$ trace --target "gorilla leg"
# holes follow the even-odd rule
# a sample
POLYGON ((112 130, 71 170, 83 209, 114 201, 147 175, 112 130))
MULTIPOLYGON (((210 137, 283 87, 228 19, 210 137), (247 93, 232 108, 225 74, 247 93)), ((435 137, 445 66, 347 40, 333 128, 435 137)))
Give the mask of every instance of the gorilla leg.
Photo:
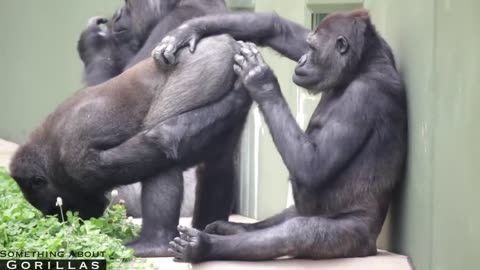
POLYGON ((235 129, 227 140, 225 146, 220 145, 217 149, 222 149, 222 152, 206 160, 205 163, 198 167, 197 172, 197 185, 195 207, 192 223, 192 227, 202 230, 209 224, 217 220, 227 220, 231 213, 234 201, 235 179, 236 176, 234 163, 235 153, 244 123, 240 122, 239 127, 235 129))
POLYGON ((295 206, 291 206, 280 213, 265 220, 255 223, 239 223, 223 221, 216 221, 210 224, 205 228, 204 232, 210 234, 225 235, 229 235, 268 228, 282 223, 291 218, 298 216, 295 206))
POLYGON ((338 219, 332 219, 321 217, 295 217, 275 226, 260 230, 227 236, 215 235, 208 234, 194 229, 178 226, 182 237, 177 237, 170 244, 171 251, 177 261, 192 262, 198 262, 208 260, 246 260, 253 261, 273 259, 284 256, 289 256, 300 258, 316 259, 346 257, 361 257, 376 254, 375 237, 371 237, 367 223, 353 216, 349 216, 338 219))
POLYGON ((168 242, 177 235, 176 228, 178 224, 180 209, 183 193, 183 185, 182 170, 178 168, 174 168, 150 179, 146 181, 142 182, 142 208, 143 222, 141 232, 139 238, 126 245, 134 249, 135 256, 142 257, 156 257, 167 256, 168 242))

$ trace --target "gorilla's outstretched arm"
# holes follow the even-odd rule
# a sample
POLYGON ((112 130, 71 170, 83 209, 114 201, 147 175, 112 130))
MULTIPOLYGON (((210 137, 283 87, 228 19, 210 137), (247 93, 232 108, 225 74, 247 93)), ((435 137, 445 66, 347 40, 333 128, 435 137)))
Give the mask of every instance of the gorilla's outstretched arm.
POLYGON ((208 36, 222 34, 228 34, 238 40, 250 41, 259 45, 270 47, 292 60, 297 61, 308 51, 309 46, 306 41, 309 33, 308 29, 296 23, 280 17, 276 14, 264 13, 239 12, 235 13, 206 16, 189 20, 180 27, 168 34, 168 35, 157 48, 156 53, 165 57, 167 63, 171 63, 175 62, 175 53, 181 48, 189 45, 192 52, 195 48, 197 42, 201 39, 208 36))

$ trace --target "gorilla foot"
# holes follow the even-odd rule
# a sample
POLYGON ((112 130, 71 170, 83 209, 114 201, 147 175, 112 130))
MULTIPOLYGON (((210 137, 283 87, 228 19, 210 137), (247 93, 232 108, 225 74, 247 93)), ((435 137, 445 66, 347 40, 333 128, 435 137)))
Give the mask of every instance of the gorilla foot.
POLYGON ((209 235, 200 231, 196 229, 186 227, 179 225, 178 230, 181 236, 176 238, 168 244, 170 245, 169 251, 170 255, 174 257, 174 261, 179 262, 198 262, 206 260, 206 255, 211 248, 211 241, 209 235))
POLYGON ((225 235, 230 235, 242 233, 248 231, 247 227, 248 225, 249 224, 235 223, 234 223, 226 221, 216 221, 206 226, 204 232, 208 234, 225 235))
POLYGON ((158 240, 138 239, 130 242, 125 245, 129 248, 132 248, 134 251, 134 256, 139 257, 167 257, 171 255, 168 252, 168 241, 164 240, 158 240))

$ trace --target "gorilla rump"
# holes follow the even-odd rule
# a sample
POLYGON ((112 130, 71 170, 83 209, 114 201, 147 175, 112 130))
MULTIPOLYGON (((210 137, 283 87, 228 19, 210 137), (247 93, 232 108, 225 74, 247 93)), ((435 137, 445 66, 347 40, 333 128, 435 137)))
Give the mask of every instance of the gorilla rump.
POLYGON ((259 52, 253 44, 243 46, 240 54, 235 56, 235 70, 252 98, 257 102, 272 135, 275 144, 290 174, 295 202, 294 206, 271 218, 255 224, 230 223, 222 220, 209 225, 202 231, 179 226, 180 236, 170 243, 172 254, 177 261, 194 262, 219 259, 244 260, 265 260, 285 256, 313 259, 368 256, 376 253, 376 240, 384 221, 394 188, 403 175, 407 145, 407 114, 405 89, 397 70, 391 49, 375 29, 366 10, 357 10, 352 12, 330 14, 324 19, 316 30, 311 33, 302 26, 271 14, 231 14, 200 18, 189 21, 187 27, 177 29, 163 42, 161 54, 170 60, 175 58, 175 50, 212 33, 230 33, 233 37, 257 42, 271 47, 286 56, 298 62, 293 79, 296 84, 307 89, 314 94, 322 92, 322 97, 310 120, 305 132, 299 127, 282 94, 276 76, 264 62, 259 52))
MULTIPOLYGON (((234 88, 235 75, 231 68, 237 45, 233 40, 225 36, 209 39, 199 45, 199 53, 192 55, 188 53, 183 54, 181 63, 174 67, 161 67, 152 59, 144 60, 164 34, 188 18, 205 14, 204 9, 215 11, 212 7, 213 3, 218 3, 218 11, 226 9, 223 1, 200 0, 194 1, 183 1, 172 9, 162 20, 151 22, 148 16, 137 16, 145 11, 144 0, 127 1, 122 14, 130 14, 132 21, 132 28, 121 31, 132 31, 132 37, 143 45, 131 60, 122 62, 132 67, 111 80, 107 77, 117 72, 109 73, 102 79, 108 81, 79 91, 60 105, 31 136, 29 141, 19 148, 12 161, 11 172, 29 202, 46 214, 56 214, 55 197, 62 197, 66 210, 78 211, 83 218, 101 215, 106 205, 105 191, 120 185, 142 182, 142 212, 144 220, 140 237, 128 245, 133 247, 137 256, 158 256, 167 255, 168 242, 176 235, 182 192, 182 170, 200 163, 206 179, 204 185, 198 184, 193 226, 201 228, 217 219, 226 219, 231 211, 233 187, 233 153, 251 101, 241 86, 234 88), (142 32, 151 27, 150 35, 142 32)), ((115 47, 124 43, 110 43, 111 47, 102 47, 95 53, 95 47, 81 47, 87 51, 93 49, 83 59, 86 65, 100 63, 96 68, 87 68, 86 72, 97 72, 103 68, 103 61, 108 59, 98 57, 104 49, 109 53, 116 53, 115 47)), ((164 4, 176 1, 157 1, 164 4)))
MULTIPOLYGON (((168 31, 179 25, 187 19, 213 13, 220 13, 228 11, 223 0, 182 0, 159 0, 153 1, 129 0, 124 7, 118 10, 110 20, 98 17, 91 19, 87 28, 82 32, 78 45, 78 52, 85 66, 84 77, 86 84, 90 86, 101 83, 120 73, 125 69, 149 57, 152 50, 168 31)), ((200 169, 194 168, 184 173, 184 197, 182 205, 182 214, 191 213, 193 201, 195 199, 195 210, 193 214, 193 226, 201 228, 213 220, 227 218, 233 203, 233 184, 235 180, 233 149, 233 145, 227 145, 223 153, 202 163, 200 169), (207 190, 211 194, 215 193, 215 196, 203 195, 197 196, 207 190), (196 187, 196 192, 190 192, 196 187), (230 179, 225 181, 220 179, 230 179)), ((135 216, 141 216, 140 206, 141 194, 141 185, 137 183, 127 186, 118 187, 120 197, 125 200, 128 213, 135 216)), ((162 192, 151 187, 149 189, 152 194, 158 194, 162 192)), ((162 196, 148 196, 154 199, 160 199, 162 196)), ((235 139, 230 139, 231 143, 236 144, 235 139)), ((238 137, 235 133, 232 137, 238 137)), ((241 121, 238 126, 242 126, 241 121)))

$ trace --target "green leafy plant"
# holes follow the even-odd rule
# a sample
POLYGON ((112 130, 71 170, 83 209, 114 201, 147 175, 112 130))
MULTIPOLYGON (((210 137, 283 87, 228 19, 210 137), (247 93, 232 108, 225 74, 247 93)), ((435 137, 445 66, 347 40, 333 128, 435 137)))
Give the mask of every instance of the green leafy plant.
MULTIPOLYGON (((24 199, 15 181, 10 177, 5 169, 0 168, 0 251, 56 252, 61 251, 66 256, 60 259, 74 258, 80 252, 104 252, 102 257, 107 259, 107 269, 130 269, 141 267, 142 263, 134 263, 135 267, 131 262, 136 259, 133 255, 133 250, 126 248, 122 243, 131 240, 138 234, 139 228, 127 220, 125 208, 121 205, 114 205, 105 211, 104 217, 81 220, 76 213, 68 212, 59 219, 64 221, 60 223, 57 216, 44 216, 24 199)), ((56 205, 61 208, 61 199, 56 205)))

